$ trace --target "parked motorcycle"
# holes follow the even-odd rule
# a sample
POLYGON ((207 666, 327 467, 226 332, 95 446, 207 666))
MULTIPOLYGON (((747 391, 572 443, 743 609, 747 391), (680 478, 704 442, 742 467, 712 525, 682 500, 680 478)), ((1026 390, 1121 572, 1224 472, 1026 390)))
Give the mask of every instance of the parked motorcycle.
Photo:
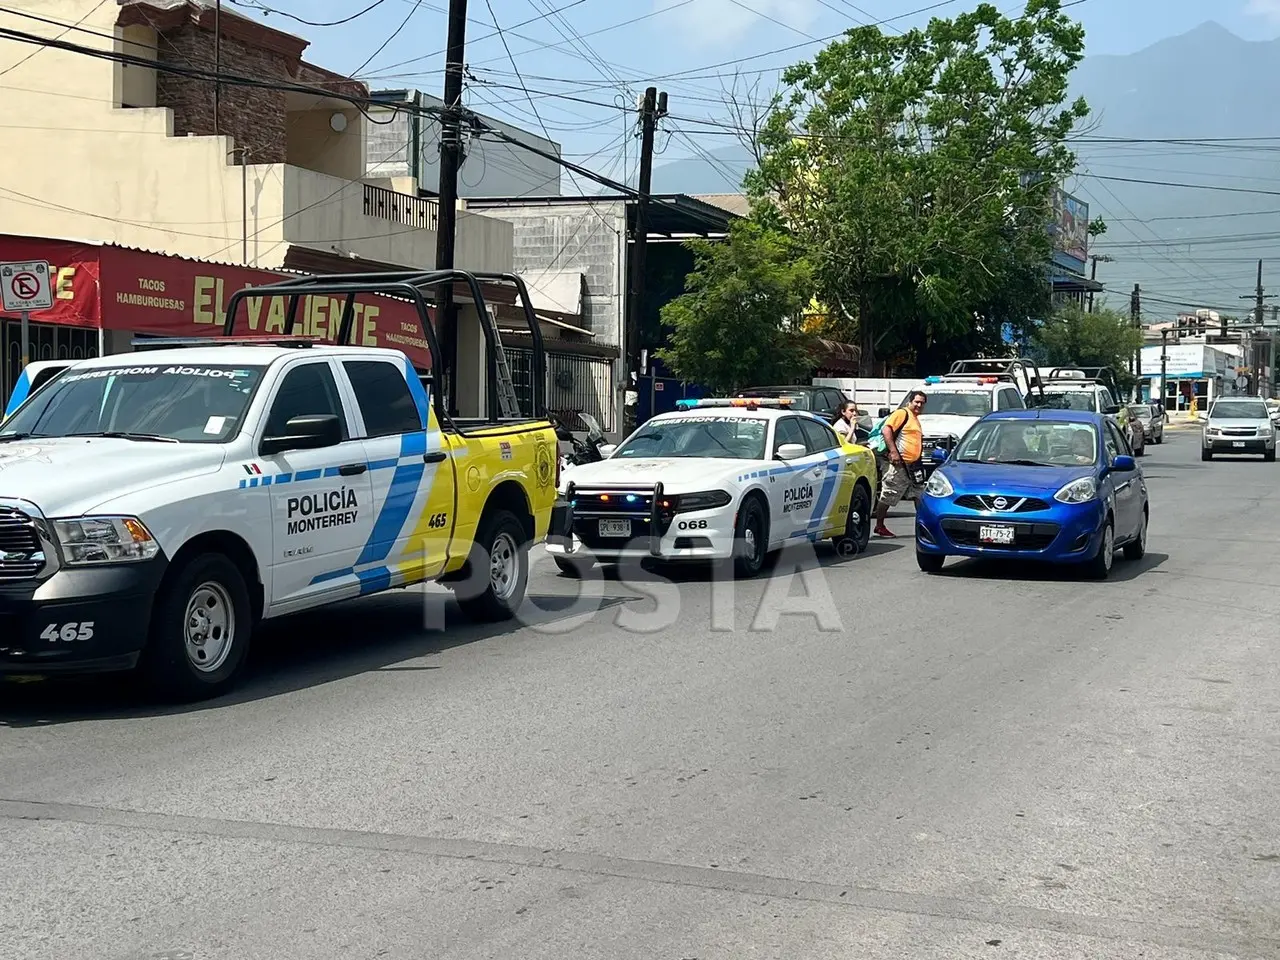
POLYGON ((562 473, 573 466, 602 461, 604 457, 599 448, 609 443, 600 424, 592 415, 583 413, 579 415, 588 428, 585 438, 580 439, 560 423, 556 424, 557 439, 572 445, 572 452, 560 456, 560 468, 562 473))

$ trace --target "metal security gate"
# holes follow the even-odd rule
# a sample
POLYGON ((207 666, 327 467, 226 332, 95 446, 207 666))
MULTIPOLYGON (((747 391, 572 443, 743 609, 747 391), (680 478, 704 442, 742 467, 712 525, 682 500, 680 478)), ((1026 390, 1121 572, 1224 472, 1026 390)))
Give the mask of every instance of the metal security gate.
MULTIPOLYGON (((578 432, 587 430, 580 414, 586 413, 597 419, 605 432, 613 431, 613 363, 608 359, 571 354, 547 353, 547 410, 569 429, 578 432)), ((532 352, 529 348, 505 346, 505 353, 522 411, 532 410, 532 352)))
MULTIPOLYGON (((65 359, 75 360, 98 357, 98 329, 92 328, 31 322, 29 326, 29 358, 32 362, 65 359)), ((0 362, 0 409, 2 409, 22 370, 21 321, 5 319, 0 327, 0 344, 2 351, 0 362)))

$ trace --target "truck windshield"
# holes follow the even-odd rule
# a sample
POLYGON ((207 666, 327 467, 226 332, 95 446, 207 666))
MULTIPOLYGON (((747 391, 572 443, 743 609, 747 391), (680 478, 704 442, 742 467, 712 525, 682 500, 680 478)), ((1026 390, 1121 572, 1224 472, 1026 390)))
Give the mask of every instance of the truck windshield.
POLYGON ((613 456, 619 458, 677 457, 764 460, 767 420, 753 418, 700 416, 652 420, 619 447, 613 456))
POLYGON ((196 443, 221 443, 238 434, 243 417, 265 368, 221 365, 178 366, 166 364, 96 368, 80 372, 71 369, 41 391, 0 427, 0 443, 6 439, 106 435, 196 443))
MULTIPOLYGON (((990 392, 956 392, 926 391, 926 406, 924 411, 925 415, 949 415, 980 418, 992 411, 992 398, 990 392)), ((904 399, 899 408, 905 407, 908 400, 904 399)))
POLYGON ((1042 408, 1079 411, 1084 412, 1097 412, 1095 401, 1096 393, 1091 390, 1063 390, 1057 391, 1047 390, 1044 396, 1043 403, 1039 404, 1042 408))

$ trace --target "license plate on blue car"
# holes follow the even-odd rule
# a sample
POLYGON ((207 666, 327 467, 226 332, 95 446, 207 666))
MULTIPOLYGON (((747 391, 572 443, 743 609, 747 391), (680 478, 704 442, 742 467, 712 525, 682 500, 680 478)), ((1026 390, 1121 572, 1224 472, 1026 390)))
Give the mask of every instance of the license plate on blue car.
POLYGON ((984 526, 979 528, 979 542, 1000 545, 1013 545, 1015 530, 1010 526, 984 526))

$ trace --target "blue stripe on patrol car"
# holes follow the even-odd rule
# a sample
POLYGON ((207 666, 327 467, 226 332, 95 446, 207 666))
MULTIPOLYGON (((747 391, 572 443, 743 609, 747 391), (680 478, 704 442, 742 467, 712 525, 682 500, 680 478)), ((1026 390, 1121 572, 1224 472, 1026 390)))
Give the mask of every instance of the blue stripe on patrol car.
POLYGON ((390 553, 404 526, 407 521, 421 485, 426 465, 421 458, 426 449, 426 433, 406 434, 401 439, 401 457, 417 456, 416 461, 399 464, 393 477, 384 503, 376 519, 368 540, 356 562, 357 567, 384 560, 390 553))
POLYGON ((816 528, 819 532, 825 523, 830 503, 840 475, 839 464, 835 457, 840 456, 840 451, 832 451, 836 456, 829 456, 825 465, 826 473, 817 501, 808 525, 811 535, 816 528))
POLYGON ((360 582, 360 595, 366 595, 382 591, 390 588, 392 581, 391 571, 385 566, 381 566, 362 571, 356 574, 360 582))

